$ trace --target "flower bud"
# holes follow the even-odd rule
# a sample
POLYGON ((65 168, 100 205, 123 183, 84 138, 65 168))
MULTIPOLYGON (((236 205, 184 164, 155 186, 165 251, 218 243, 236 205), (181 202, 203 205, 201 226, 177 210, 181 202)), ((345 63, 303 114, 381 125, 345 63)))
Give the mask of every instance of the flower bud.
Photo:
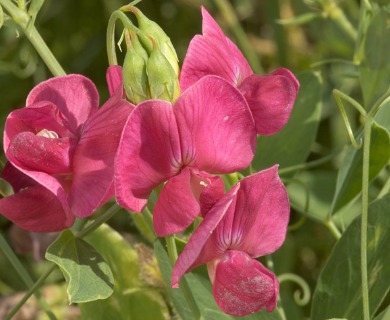
POLYGON ((179 81, 177 74, 169 62, 166 57, 162 52, 157 43, 155 41, 154 47, 147 62, 146 68, 146 72, 148 77, 150 96, 153 99, 160 99, 167 100, 171 102, 175 101, 180 94, 180 90, 179 81))
POLYGON ((146 50, 142 46, 136 34, 132 31, 125 31, 125 37, 127 49, 124 61, 123 68, 123 83, 127 98, 131 103, 137 104, 149 98, 148 85, 148 81, 146 71, 146 64, 148 57, 146 50))
MULTIPOLYGON (((179 75, 179 71, 178 58, 175 50, 169 38, 159 25, 153 21, 149 19, 137 8, 134 6, 130 5, 122 8, 127 11, 131 11, 136 17, 138 22, 138 27, 147 37, 152 36, 158 44, 159 49, 171 66, 177 76, 179 75)), ((144 46, 148 47, 153 50, 153 47, 150 47, 150 44, 145 37, 140 38, 140 39, 144 46)))

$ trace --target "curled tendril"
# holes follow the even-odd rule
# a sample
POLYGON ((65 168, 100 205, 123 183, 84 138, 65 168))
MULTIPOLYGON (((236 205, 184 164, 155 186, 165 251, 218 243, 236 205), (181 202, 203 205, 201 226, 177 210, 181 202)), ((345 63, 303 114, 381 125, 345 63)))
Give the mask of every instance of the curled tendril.
POLYGON ((296 290, 294 293, 294 300, 298 306, 304 306, 308 304, 310 300, 311 296, 311 291, 308 284, 307 283, 303 278, 295 274, 291 273, 286 273, 278 276, 278 277, 280 284, 286 281, 292 281, 299 285, 301 290, 296 290))

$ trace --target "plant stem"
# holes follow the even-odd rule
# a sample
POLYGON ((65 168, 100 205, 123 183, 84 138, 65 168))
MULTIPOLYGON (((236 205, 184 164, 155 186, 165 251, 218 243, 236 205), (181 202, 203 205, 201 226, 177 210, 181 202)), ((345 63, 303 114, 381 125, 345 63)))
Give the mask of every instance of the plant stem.
MULTIPOLYGON (((185 278, 183 277, 180 281, 179 285, 179 289, 181 290, 194 317, 194 319, 200 320, 203 319, 195 300, 192 294, 188 284, 185 278)), ((175 240, 173 236, 168 236, 166 237, 165 238, 167 247, 168 255, 172 264, 173 266, 178 258, 178 254, 175 240)))
POLYGON ((62 76, 66 75, 66 73, 52 53, 37 30, 33 24, 30 28, 22 28, 25 34, 35 48, 50 71, 54 76, 62 76))
POLYGON ((342 235, 341 233, 332 220, 328 220, 324 222, 326 223, 325 224, 331 232, 337 241, 338 240, 340 239, 342 235))
MULTIPOLYGON (((26 293, 24 296, 18 303, 11 311, 7 316, 5 320, 13 319, 12 318, 18 311, 23 305, 31 296, 31 295, 35 294, 38 289, 50 274, 55 270, 56 266, 55 264, 51 264, 53 265, 43 274, 41 276, 35 283, 26 293)), ((50 319, 54 319, 56 318, 52 318, 50 319)))
MULTIPOLYGON (((113 204, 108 210, 89 225, 87 227, 76 234, 77 237, 81 238, 92 232, 115 215, 121 208, 117 204, 113 204)), ((6 318, 6 320, 11 319, 29 298, 32 294, 36 294, 36 291, 47 277, 55 270, 56 266, 57 265, 53 264, 50 269, 47 270, 30 289, 19 302, 11 311, 6 318)), ((50 319, 55 320, 55 317, 50 319)))
POLYGON ((367 238, 368 216, 368 206, 369 198, 368 200, 369 184, 369 171, 370 151, 371 129, 373 122, 373 118, 369 115, 368 115, 365 122, 364 127, 363 157, 362 180, 362 206, 361 229, 361 273, 362 289, 363 311, 364 320, 370 320, 369 301, 368 275, 367 264, 367 238))
POLYGON ((121 208, 120 206, 115 203, 104 213, 95 219, 92 223, 82 230, 75 235, 77 237, 81 238, 92 232, 98 228, 101 225, 113 217, 121 208))
POLYGON ((356 30, 347 18, 344 13, 337 4, 334 0, 329 0, 331 1, 327 1, 323 2, 323 8, 326 13, 340 28, 347 35, 354 41, 357 39, 357 32, 356 30))
POLYGON ((16 6, 12 1, 8 0, 0 0, 0 4, 5 8, 12 18, 22 29, 26 36, 35 48, 51 72, 54 76, 58 76, 67 75, 63 69, 50 50, 47 45, 42 38, 37 30, 34 25, 30 25, 31 17, 27 13, 16 6))
POLYGON ((226 22, 233 32, 244 54, 248 60, 255 73, 264 73, 263 67, 260 64, 258 56, 253 49, 251 45, 245 32, 240 24, 236 14, 234 8, 229 1, 225 0, 215 0, 213 1, 218 8, 224 18, 226 22))
MULTIPOLYGON (((34 282, 28 273, 7 242, 2 234, 0 232, 0 246, 8 259, 27 287, 30 288, 34 286, 34 282)), ((50 308, 47 304, 42 298, 38 291, 35 292, 33 291, 41 306, 51 320, 55 320, 56 318, 50 308)))

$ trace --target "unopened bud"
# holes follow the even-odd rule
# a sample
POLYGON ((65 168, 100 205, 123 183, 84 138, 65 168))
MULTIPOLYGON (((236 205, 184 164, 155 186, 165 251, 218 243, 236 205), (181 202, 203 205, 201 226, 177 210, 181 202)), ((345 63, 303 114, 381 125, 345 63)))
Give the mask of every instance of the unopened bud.
POLYGON ((171 102, 177 99, 180 94, 180 89, 178 76, 165 56, 161 51, 158 45, 156 44, 150 56, 146 66, 146 71, 148 78, 149 85, 150 95, 152 99, 160 99, 167 100, 171 102))
POLYGON ((147 53, 139 41, 135 33, 131 31, 127 31, 125 35, 126 38, 127 52, 125 56, 123 67, 123 83, 127 98, 131 103, 137 104, 149 98, 148 85, 148 81, 146 71, 146 64, 148 57, 147 53))
MULTIPOLYGON (((134 6, 131 5, 123 7, 123 10, 127 11, 131 11, 136 17, 138 22, 138 27, 147 37, 152 36, 156 41, 161 52, 165 57, 172 67, 172 68, 177 76, 179 75, 179 71, 178 58, 175 50, 172 44, 170 39, 162 29, 157 23, 149 19, 137 8, 134 6)), ((150 48, 150 42, 145 37, 141 37, 140 39, 144 46, 150 48)))

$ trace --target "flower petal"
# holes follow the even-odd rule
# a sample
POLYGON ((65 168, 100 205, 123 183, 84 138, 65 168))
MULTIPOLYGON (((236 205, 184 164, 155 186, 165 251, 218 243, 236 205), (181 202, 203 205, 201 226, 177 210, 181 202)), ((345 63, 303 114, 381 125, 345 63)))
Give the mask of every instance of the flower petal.
POLYGON ((191 190, 191 173, 189 168, 185 168, 176 176, 171 178, 162 189, 153 211, 153 218, 155 233, 160 237, 180 232, 186 229, 194 220, 199 213, 200 207, 191 190))
POLYGON ((227 216, 224 220, 230 220, 231 224, 227 221, 219 226, 215 232, 219 234, 220 238, 227 235, 231 236, 230 242, 238 249, 247 253, 252 257, 257 257, 272 253, 281 246, 285 239, 290 211, 290 207, 286 189, 279 177, 277 171, 277 165, 245 178, 239 182, 240 188, 238 193, 234 216, 227 216))
POLYGON ((73 137, 73 135, 66 129, 63 117, 56 106, 47 102, 39 102, 27 108, 22 108, 14 111, 9 114, 6 120, 4 134, 4 151, 8 149, 10 142, 15 136, 21 132, 30 132, 37 134, 43 130, 51 131, 60 137, 73 137))
POLYGON ((257 133, 263 135, 271 135, 276 133, 284 127, 288 121, 296 99, 298 90, 296 78, 290 72, 285 69, 281 69, 273 74, 261 76, 259 75, 253 75, 245 79, 239 87, 247 102, 252 113, 256 126, 257 133))
POLYGON ((223 34, 222 30, 208 12, 202 6, 203 25, 203 36, 196 35, 191 41, 188 50, 184 59, 180 79, 180 85, 182 92, 204 76, 209 75, 215 75, 223 77, 234 85, 238 85, 247 77, 253 73, 247 61, 235 44, 223 34))
POLYGON ((228 251, 220 261, 216 265, 215 276, 213 283, 213 294, 216 302, 221 309, 226 313, 235 316, 244 316, 259 311, 264 308, 269 312, 273 311, 277 304, 277 298, 279 290, 279 285, 276 276, 255 259, 251 259, 248 255, 240 251, 228 251))
POLYGON ((110 96, 113 96, 117 89, 121 90, 121 97, 125 98, 124 97, 123 84, 122 71, 122 67, 121 67, 117 65, 113 65, 108 68, 106 74, 106 78, 109 92, 110 96))
POLYGON ((73 133, 76 135, 80 127, 91 115, 97 111, 99 103, 99 96, 96 88, 92 81, 81 75, 73 74, 71 75, 56 77, 50 79, 42 82, 32 89, 27 98, 26 106, 29 106, 41 101, 47 101, 52 103, 58 107, 61 112, 66 118, 73 133))
POLYGON ((15 194, 4 198, 0 199, 0 213, 20 227, 30 231, 41 232, 59 231, 69 227, 73 224, 74 218, 69 209, 64 198, 60 199, 47 189, 39 185, 32 179, 14 167, 11 163, 7 162, 2 173, 2 177, 12 185, 15 194))
POLYGON ((71 226, 74 221, 74 217, 66 212, 65 211, 57 197, 47 189, 39 185, 35 185, 24 189, 13 195, 0 199, 0 213, 20 227, 29 231, 40 232, 51 232, 63 230, 71 226))
POLYGON ((160 184, 178 173, 181 168, 181 159, 180 144, 177 126, 171 104, 166 101, 158 100, 149 100, 138 105, 130 115, 124 127, 115 162, 115 189, 118 203, 123 206, 133 211, 140 212, 146 204, 148 196, 153 189, 160 184))
POLYGON ((13 138, 6 152, 6 156, 11 162, 19 167, 22 167, 28 170, 35 170, 45 172, 49 174, 67 174, 71 173, 71 161, 73 145, 74 143, 67 138, 49 138, 42 136, 38 136, 30 132, 21 132, 13 138))
POLYGON ((174 288, 178 287, 178 283, 184 274, 197 266, 211 261, 217 258, 224 252, 220 250, 215 239, 214 231, 225 215, 230 214, 230 210, 234 209, 234 204, 239 186, 235 186, 217 202, 208 213, 200 225, 193 234, 175 263, 172 274, 172 287, 174 288))
POLYGON ((114 161, 118 147, 123 127, 130 113, 135 107, 124 100, 118 100, 114 95, 99 110, 99 111, 86 121, 81 138, 74 153, 73 160, 73 183, 69 195, 69 199, 72 211, 76 216, 82 218, 90 215, 95 210, 113 196, 114 192, 113 184, 114 170, 114 161))
POLYGON ((253 120, 247 105, 242 95, 231 85, 220 77, 208 76, 203 78, 183 93, 175 103, 174 108, 181 141, 183 161, 185 165, 192 165, 200 170, 212 173, 228 173, 241 170, 248 166, 252 160, 256 146, 256 135, 253 120))

